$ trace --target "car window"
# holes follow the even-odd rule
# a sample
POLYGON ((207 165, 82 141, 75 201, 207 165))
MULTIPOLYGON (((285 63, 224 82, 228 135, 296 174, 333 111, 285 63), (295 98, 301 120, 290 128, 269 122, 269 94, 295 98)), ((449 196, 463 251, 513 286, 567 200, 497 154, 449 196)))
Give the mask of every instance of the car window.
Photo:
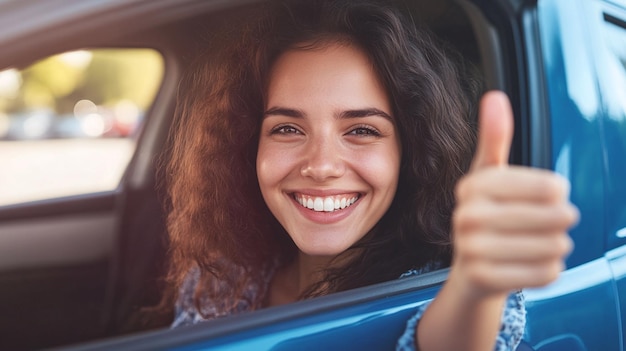
POLYGON ((133 153, 146 111, 152 103, 163 76, 163 62, 159 53, 150 49, 93 49, 68 52, 48 57, 21 69, 11 68, 0 72, 0 166, 0 206, 45 199, 112 190, 116 188, 133 153))
POLYGON ((623 16, 615 16, 605 12, 602 28, 603 44, 609 50, 606 50, 607 56, 600 66, 600 84, 606 113, 605 124, 603 131, 605 143, 605 157, 608 164, 607 173, 607 195, 606 218, 610 249, 626 244, 626 206, 623 201, 626 194, 626 184, 623 179, 626 169, 624 158, 626 154, 626 22, 623 16))

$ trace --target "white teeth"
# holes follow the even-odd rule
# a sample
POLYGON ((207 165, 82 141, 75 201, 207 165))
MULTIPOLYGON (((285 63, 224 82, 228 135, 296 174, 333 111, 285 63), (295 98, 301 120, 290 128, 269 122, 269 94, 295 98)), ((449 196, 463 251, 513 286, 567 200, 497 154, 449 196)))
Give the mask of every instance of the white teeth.
POLYGON ((314 201, 314 206, 313 208, 314 210, 319 212, 324 210, 324 202, 322 198, 316 197, 314 201))
POLYGON ((326 198, 324 199, 324 203, 323 210, 326 212, 330 212, 334 210, 334 202, 332 198, 326 198))
POLYGON ((295 198, 298 203, 304 207, 313 210, 317 212, 331 212, 342 209, 348 207, 353 204, 358 200, 358 196, 350 198, 341 197, 311 197, 299 195, 296 195, 295 198))

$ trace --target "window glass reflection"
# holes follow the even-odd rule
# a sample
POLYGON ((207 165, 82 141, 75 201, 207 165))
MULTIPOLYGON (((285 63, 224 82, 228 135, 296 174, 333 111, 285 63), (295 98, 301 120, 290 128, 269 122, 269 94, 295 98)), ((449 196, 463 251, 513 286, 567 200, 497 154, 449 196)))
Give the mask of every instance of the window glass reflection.
POLYGON ((604 69, 608 71, 607 78, 604 83, 610 86, 603 90, 603 95, 609 95, 607 102, 608 111, 611 118, 619 120, 626 118, 626 29, 607 21, 604 27, 604 41, 609 49, 608 51, 610 56, 604 69))

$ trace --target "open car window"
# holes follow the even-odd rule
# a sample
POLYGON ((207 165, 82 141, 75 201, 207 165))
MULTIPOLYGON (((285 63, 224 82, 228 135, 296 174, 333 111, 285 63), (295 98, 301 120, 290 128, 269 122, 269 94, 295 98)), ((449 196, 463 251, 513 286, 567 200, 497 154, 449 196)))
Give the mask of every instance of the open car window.
POLYGON ((78 50, 50 56, 23 68, 9 68, 0 72, 0 162, 3 170, 0 175, 0 206, 60 197, 110 191, 116 189, 133 154, 146 112, 153 102, 162 79, 164 66, 161 55, 153 49, 94 49, 78 50))

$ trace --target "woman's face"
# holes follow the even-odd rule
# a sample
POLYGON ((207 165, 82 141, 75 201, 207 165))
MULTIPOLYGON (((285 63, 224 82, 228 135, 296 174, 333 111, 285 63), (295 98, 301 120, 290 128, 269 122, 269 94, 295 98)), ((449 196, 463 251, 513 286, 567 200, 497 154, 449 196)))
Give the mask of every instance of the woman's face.
POLYGON ((389 99, 370 62, 361 50, 347 45, 330 44, 320 49, 287 51, 278 58, 271 72, 267 95, 267 102, 261 129, 257 161, 258 181, 265 201, 273 214, 289 234, 302 253, 313 256, 336 256, 361 239, 380 219, 390 206, 397 188, 401 155, 399 137, 394 123, 389 99))

